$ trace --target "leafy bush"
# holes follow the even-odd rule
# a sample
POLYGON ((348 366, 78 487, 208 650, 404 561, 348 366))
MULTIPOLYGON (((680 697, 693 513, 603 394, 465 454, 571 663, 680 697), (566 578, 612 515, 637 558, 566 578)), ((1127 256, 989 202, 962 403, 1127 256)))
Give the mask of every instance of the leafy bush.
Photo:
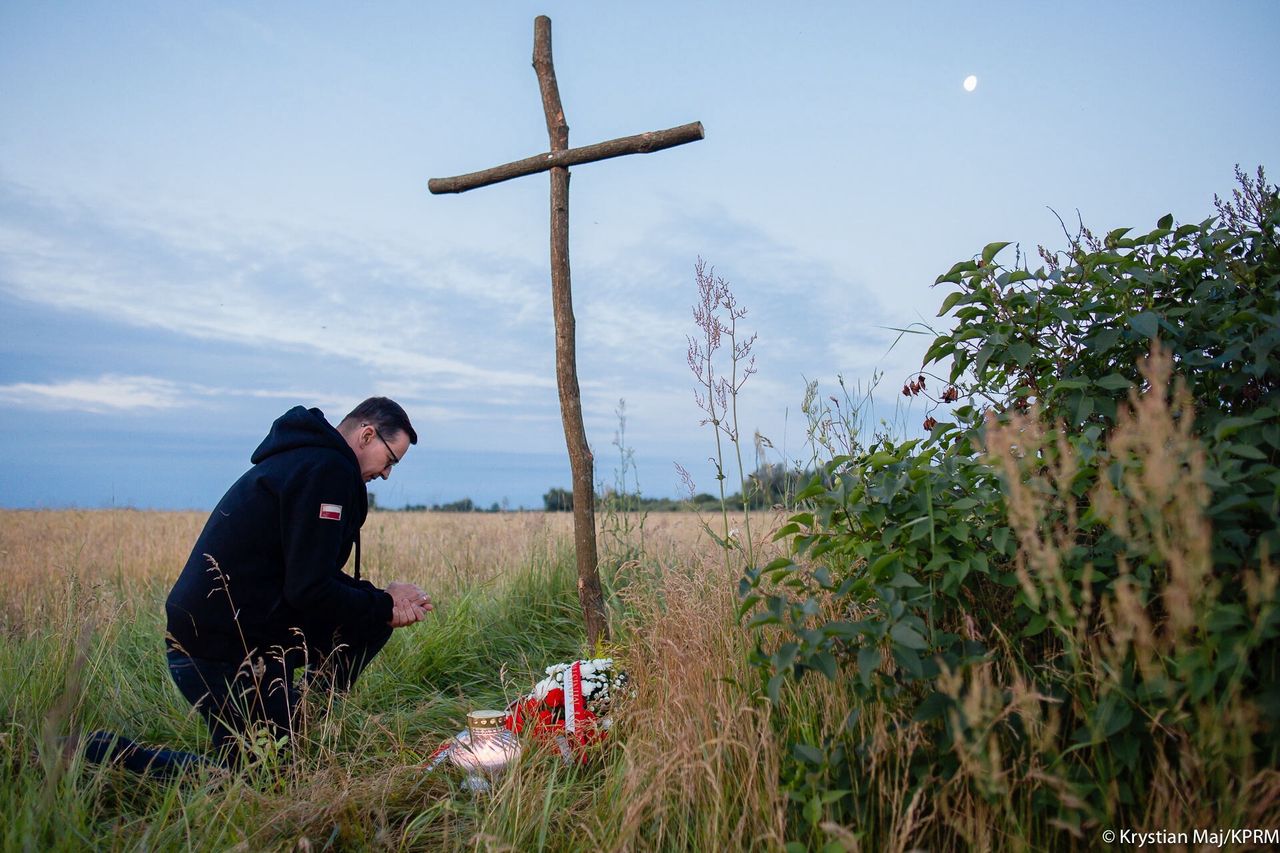
POLYGON ((1101 826, 1259 825, 1278 816, 1257 788, 1280 789, 1279 579, 1272 563, 1280 538, 1280 200, 1259 169, 1209 221, 1177 226, 1168 215, 1147 235, 1117 229, 1099 240, 1083 228, 1063 253, 1039 252, 1044 265, 1032 272, 1019 254, 1008 267, 998 260, 1009 244, 993 243, 937 280, 954 286, 939 315, 954 311, 955 327, 935 338, 921 372, 902 392, 933 400, 923 440, 881 438, 829 461, 799 497, 803 508, 778 535, 792 537, 792 557, 749 572, 741 582, 742 612, 759 636, 755 662, 770 700, 783 705, 809 671, 829 678, 839 699, 831 720, 788 720, 794 760, 787 779, 817 842, 843 824, 882 844, 908 828, 929 845, 999 845, 1004 832, 1043 841, 1064 831, 1086 841, 1101 826))

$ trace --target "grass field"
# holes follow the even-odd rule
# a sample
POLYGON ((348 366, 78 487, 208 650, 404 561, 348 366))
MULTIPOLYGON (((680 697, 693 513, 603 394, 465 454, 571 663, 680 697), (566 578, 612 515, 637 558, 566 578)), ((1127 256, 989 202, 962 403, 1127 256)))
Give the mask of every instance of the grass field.
POLYGON ((295 754, 227 776, 201 771, 170 783, 140 779, 121 770, 86 764, 59 744, 64 735, 104 728, 150 743, 197 751, 208 748, 207 734, 168 678, 163 658, 163 600, 203 523, 204 514, 125 511, 0 512, 0 554, 5 592, 0 601, 0 837, 6 850, 92 849, 551 849, 772 849, 783 845, 785 809, 767 707, 744 698, 747 643, 734 618, 734 578, 690 514, 649 515, 641 532, 600 536, 615 640, 609 652, 632 675, 636 697, 616 712, 617 727, 610 743, 585 767, 567 767, 547 752, 532 749, 490 797, 473 797, 449 769, 426 773, 417 766, 441 741, 459 730, 468 709, 499 706, 530 689, 547 665, 584 656, 568 514, 372 514, 364 530, 363 574, 376 582, 411 580, 431 592, 438 607, 426 622, 397 632, 348 699, 311 702, 295 754))

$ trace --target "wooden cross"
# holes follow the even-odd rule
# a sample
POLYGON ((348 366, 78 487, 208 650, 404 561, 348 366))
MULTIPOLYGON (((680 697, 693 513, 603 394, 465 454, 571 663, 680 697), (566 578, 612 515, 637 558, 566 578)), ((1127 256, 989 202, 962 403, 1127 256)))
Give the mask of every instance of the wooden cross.
POLYGON ((598 640, 610 638, 599 574, 595 533, 593 461, 583 425, 579 385, 576 368, 575 322, 572 307, 568 245, 568 167, 624 155, 652 152, 703 139, 704 131, 700 121, 665 130, 634 135, 579 148, 568 149, 568 132, 552 62, 551 21, 546 15, 535 18, 533 64, 538 79, 550 142, 550 152, 492 168, 455 177, 430 179, 428 186, 432 194, 457 193, 538 172, 551 171, 551 255, 552 295, 555 329, 557 382, 566 442, 570 458, 573 484, 574 538, 579 579, 578 589, 590 646, 594 649, 598 640))

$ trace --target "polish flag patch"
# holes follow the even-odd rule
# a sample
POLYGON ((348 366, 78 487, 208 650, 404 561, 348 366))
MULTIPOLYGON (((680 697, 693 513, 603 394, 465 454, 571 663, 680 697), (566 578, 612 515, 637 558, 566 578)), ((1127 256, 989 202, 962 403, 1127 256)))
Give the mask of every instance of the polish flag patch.
POLYGON ((329 520, 341 520, 342 512, 342 506, 334 504, 322 503, 319 510, 319 518, 329 520))

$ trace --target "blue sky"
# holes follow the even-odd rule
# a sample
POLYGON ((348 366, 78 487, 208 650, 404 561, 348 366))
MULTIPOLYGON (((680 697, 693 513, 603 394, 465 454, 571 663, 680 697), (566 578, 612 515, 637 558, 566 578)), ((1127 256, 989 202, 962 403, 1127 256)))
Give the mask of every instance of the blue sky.
POLYGON ((601 482, 614 479, 617 400, 623 398, 645 493, 678 495, 677 461, 710 491, 711 435, 700 424, 685 356, 699 255, 728 280, 749 311, 760 371, 745 386, 740 419, 794 457, 805 436, 798 411, 806 380, 859 382, 883 371, 883 414, 914 425, 919 412, 895 413, 895 388, 919 363, 927 338, 896 339, 894 328, 932 319, 944 293, 930 287, 938 274, 996 240, 1063 245, 1057 213, 1100 230, 1208 217, 1214 195, 1231 191, 1233 165, 1279 167, 1280 5, 1268 1, 1223 3, 393 3, 4 2, 0 18, 0 506, 212 507, 275 417, 295 403, 320 406, 334 420, 369 393, 402 401, 423 438, 393 478, 372 488, 385 505, 473 500, 535 506, 548 486, 570 484, 555 387, 547 244, 547 177, 542 174, 455 196, 430 196, 425 182, 546 151, 546 128, 530 59, 534 16, 552 16, 556 67, 573 146, 702 120, 707 139, 672 150, 575 167, 571 187, 571 256, 585 418, 601 482))

